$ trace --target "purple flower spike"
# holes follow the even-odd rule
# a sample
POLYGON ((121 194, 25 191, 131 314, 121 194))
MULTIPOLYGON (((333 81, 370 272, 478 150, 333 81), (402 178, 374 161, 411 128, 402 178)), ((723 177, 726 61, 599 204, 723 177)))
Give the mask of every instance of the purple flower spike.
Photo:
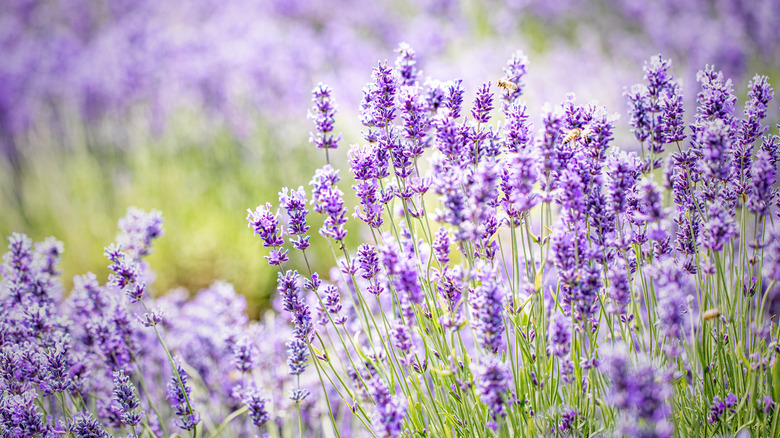
POLYGON ((399 85, 404 86, 412 86, 416 85, 421 74, 415 65, 417 64, 415 52, 408 43, 400 43, 396 51, 399 54, 395 61, 395 70, 399 77, 399 85))
POLYGON ((490 118, 490 112, 493 108, 493 93, 490 93, 490 82, 486 82, 477 92, 472 110, 472 115, 477 123, 487 123, 490 118))
POLYGON ((141 413, 136 411, 140 404, 136 395, 136 390, 129 377, 124 374, 124 371, 113 372, 114 380, 114 385, 113 398, 119 405, 118 413, 120 417, 122 424, 134 426, 140 423, 142 417, 141 413))
POLYGON ((498 278, 498 272, 491 269, 485 264, 478 268, 484 270, 479 276, 480 284, 469 297, 472 309, 472 322, 477 340, 482 348, 491 353, 498 353, 503 343, 504 322, 503 317, 504 310, 503 305, 506 293, 498 278))
POLYGON ((502 98, 505 102, 505 108, 509 105, 513 104, 523 93, 524 86, 523 79, 527 73, 528 59, 526 55, 521 51, 517 51, 509 58, 506 65, 503 70, 505 74, 505 80, 513 84, 516 88, 507 89, 502 98))
POLYGON ((249 415, 253 424, 259 428, 269 421, 270 417, 266 407, 267 400, 261 396, 260 392, 255 389, 251 389, 245 397, 244 402, 247 406, 249 410, 249 415))
POLYGON ((491 355, 482 356, 482 362, 474 368, 476 384, 476 389, 481 401, 488 406, 491 416, 495 420, 506 417, 507 413, 506 404, 507 400, 505 395, 508 389, 511 378, 511 374, 505 364, 501 362, 498 357, 491 355))
POLYGON ((327 85, 320 83, 312 90, 313 99, 312 97, 313 106, 308 115, 309 119, 314 120, 315 124, 316 133, 311 133, 309 141, 317 146, 318 149, 336 149, 341 138, 341 135, 336 136, 332 134, 335 120, 336 108, 332 101, 331 95, 332 91, 327 85))
POLYGON ((136 261, 142 257, 152 253, 151 245, 152 241, 163 234, 163 225, 162 213, 154 209, 148 213, 141 209, 134 207, 129 207, 126 216, 122 218, 118 221, 118 226, 120 230, 116 240, 118 244, 127 255, 136 261))
POLYGON ((292 375, 298 375, 304 372, 306 368, 309 355, 308 347, 305 341, 297 338, 292 338, 287 344, 288 359, 287 363, 290 369, 289 373, 292 375))
POLYGON ((548 336, 548 347, 551 353, 561 359, 566 358, 570 351, 571 347, 571 324, 569 318, 561 314, 557 314, 550 322, 548 336))
POLYGON ((103 428, 103 427, 98 421, 94 419, 91 413, 87 412, 80 412, 74 416, 74 419, 69 431, 77 438, 109 438, 110 436, 103 428))
POLYGON ((200 418, 199 414, 195 413, 188 402, 192 388, 187 383, 188 375, 178 362, 175 367, 179 377, 174 373, 166 387, 166 391, 167 397, 175 411, 177 415, 181 417, 181 421, 176 422, 177 426, 185 430, 192 430, 200 422, 200 418))
POLYGON ((377 415, 376 425, 379 435, 385 438, 394 438, 400 436, 403 429, 403 422, 406 412, 406 406, 402 404, 401 399, 397 397, 393 397, 385 382, 377 376, 368 381, 369 393, 374 401, 377 415))

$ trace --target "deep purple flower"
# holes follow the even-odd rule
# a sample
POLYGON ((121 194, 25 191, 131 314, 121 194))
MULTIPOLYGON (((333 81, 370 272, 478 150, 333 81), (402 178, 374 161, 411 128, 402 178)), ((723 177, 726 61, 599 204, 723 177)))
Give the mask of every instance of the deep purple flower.
POLYGON ((247 222, 250 228, 253 228, 254 234, 259 235, 263 242, 263 247, 273 247, 269 255, 264 257, 268 260, 270 265, 279 265, 289 260, 287 256, 287 250, 283 249, 275 249, 284 245, 283 231, 279 229, 278 213, 271 213, 271 203, 266 203, 265 206, 258 206, 254 212, 248 208, 247 222))
POLYGON ((773 188, 776 182, 776 169, 767 150, 761 149, 756 153, 756 159, 752 164, 751 169, 751 184, 749 187, 747 206, 749 211, 757 215, 768 215, 771 210, 771 206, 777 195, 777 191, 773 188))
POLYGON ((265 405, 269 401, 262 397, 259 391, 255 389, 249 390, 244 399, 244 402, 247 406, 249 410, 249 415, 253 424, 258 427, 261 427, 270 420, 270 416, 265 405))
POLYGON ((310 310, 304 299, 300 294, 298 282, 299 275, 297 271, 288 270, 284 273, 279 272, 277 290, 281 295, 283 303, 283 309, 291 314, 291 318, 295 327, 294 336, 302 340, 307 340, 313 329, 310 310))
POLYGON ((440 227, 435 237, 432 247, 436 260, 443 266, 448 264, 450 260, 449 254, 451 241, 450 234, 445 227, 440 227))
POLYGON ((409 44, 401 42, 396 50, 398 56, 395 61, 395 70, 399 77, 399 85, 404 86, 412 86, 416 85, 421 74, 416 67, 417 62, 415 52, 409 44))
POLYGON ((667 421, 670 411, 667 399, 671 395, 671 391, 660 370, 656 369, 646 358, 640 356, 639 363, 635 366, 631 366, 630 358, 634 356, 627 351, 625 344, 621 343, 602 350, 601 355, 602 359, 599 368, 609 380, 610 384, 607 402, 631 416, 637 417, 649 422, 655 423, 655 427, 667 421))
POLYGON ((369 393, 374 402, 376 409, 376 419, 377 431, 379 435, 384 438, 393 438, 399 436, 403 430, 403 423, 406 412, 406 407, 399 397, 393 397, 385 382, 379 376, 375 376, 367 381, 369 393))
POLYGON ((720 421, 722 416, 728 411, 731 411, 733 413, 737 411, 733 408, 737 403, 737 398, 735 394, 729 393, 725 400, 721 400, 718 396, 714 396, 713 401, 710 407, 710 414, 707 420, 711 423, 716 423, 720 421))
POLYGON ((639 159, 636 154, 619 151, 607 159, 607 174, 608 178, 605 190, 609 209, 615 215, 627 212, 631 201, 635 193, 635 188, 641 169, 639 159))
MULTIPOLYGON (((508 216, 513 219, 517 220, 537 204, 540 199, 533 192, 533 188, 539 178, 539 161, 535 153, 528 149, 521 149, 511 156, 502 172, 500 185, 503 195, 500 202, 508 216)), ((512 225, 519 224, 516 220, 512 225)))
POLYGON ((521 51, 517 51, 509 58, 506 65, 503 70, 505 74, 504 80, 508 81, 516 86, 516 89, 507 89, 501 96, 505 103, 505 109, 508 105, 512 105, 523 93, 524 89, 523 79, 527 73, 528 59, 526 55, 521 51))
POLYGON ((669 143, 681 141, 686 138, 684 121, 683 119, 684 113, 682 89, 681 85, 675 82, 668 87, 661 103, 661 122, 660 129, 663 143, 669 143))
POLYGON ((565 358, 569 354, 571 347, 571 324, 569 318, 561 314, 557 314, 550 320, 548 335, 548 348, 551 353, 561 359, 565 358))
POLYGON ((140 423, 143 414, 136 411, 140 404, 137 397, 135 387, 130 380, 129 376, 125 375, 123 370, 113 372, 114 380, 113 400, 119 405, 118 413, 120 417, 122 424, 134 426, 140 423))
POLYGON ((393 326, 390 333, 391 340, 394 347, 403 352, 405 357, 410 353, 412 346, 412 340, 410 331, 406 324, 399 320, 393 326))
POLYGON ((191 388, 187 383, 189 377, 179 363, 176 363, 176 369, 166 387, 166 396, 177 415, 181 417, 181 421, 176 422, 177 426, 183 429, 188 430, 193 430, 200 421, 200 416, 193 409, 191 403, 191 388))
POLYGON ((629 279, 626 264, 622 259, 616 259, 610 269, 608 274, 609 284, 607 291, 611 301, 608 307, 612 313, 619 315, 625 315, 627 312, 627 307, 631 300, 631 296, 629 284, 629 279))
POLYGON ((332 134, 335 121, 334 117, 336 109, 331 96, 332 91, 328 86, 320 82, 312 91, 313 99, 312 97, 313 106, 308 114, 308 118, 314 120, 316 133, 310 133, 309 141, 317 146, 318 149, 337 149, 341 136, 332 134))
POLYGON ((719 181, 727 181, 730 176, 732 168, 732 158, 729 152, 731 147, 730 134, 730 127, 721 120, 717 119, 710 122, 702 122, 699 126, 695 139, 696 147, 701 151, 702 157, 701 166, 704 176, 713 178, 719 181))
POLYGON ((685 326, 687 306, 686 296, 689 292, 689 275, 678 264, 673 258, 666 258, 653 267, 651 273, 654 279, 654 285, 657 296, 657 305, 656 309, 658 316, 659 342, 663 341, 665 351, 670 357, 675 357, 682 353, 681 344, 686 338, 685 326))
POLYGON ((331 316, 335 324, 345 324, 347 317, 339 314, 342 308, 341 301, 341 297, 338 288, 332 285, 326 285, 323 294, 323 298, 325 309, 331 316))
POLYGON ((475 367, 474 371, 476 383, 476 389, 481 401, 488 406, 489 411, 494 421, 507 416, 507 399, 505 394, 508 390, 511 379, 511 375, 507 367, 497 356, 490 355, 486 355, 481 358, 481 363, 475 367))
POLYGON ((726 79, 721 71, 715 72, 714 67, 708 65, 704 70, 700 70, 697 74, 697 80, 701 85, 701 90, 698 94, 697 99, 698 105, 697 109, 696 120, 692 127, 696 134, 704 123, 719 120, 726 126, 731 128, 734 122, 734 107, 737 100, 733 93, 732 83, 730 79, 726 79))
POLYGON ((109 438, 110 436, 103 428, 103 427, 98 421, 93 418, 92 413, 88 412, 80 412, 75 415, 72 423, 69 428, 71 433, 73 433, 76 438, 109 438))
POLYGON ((532 143, 533 136, 532 123, 528 122, 529 115, 527 113, 527 107, 519 103, 514 103, 505 107, 506 123, 504 127, 505 135, 505 145, 508 151, 513 152, 517 152, 528 148, 532 143))
POLYGON ((443 107, 449 109, 447 116, 450 119, 454 121, 460 117, 460 113, 462 106, 464 90, 461 85, 463 81, 459 80, 455 80, 446 84, 446 96, 444 100, 443 107))
POLYGON ((232 347, 232 363, 235 368, 243 373, 250 371, 257 365, 259 351, 253 342, 246 337, 241 337, 232 347))
POLYGON ((738 236, 739 232, 736 224, 730 213, 731 209, 729 209, 720 202, 717 202, 710 206, 708 220, 703 224, 700 242, 703 248, 714 251, 720 251, 732 239, 738 236))
POLYGON ((287 348, 288 358, 287 363, 290 369, 289 373, 292 375, 298 375, 304 372, 306 368, 309 355, 309 351, 306 342, 298 338, 294 338, 287 342, 287 348))
POLYGON ((472 109, 472 115, 475 121, 479 123, 487 123, 490 118, 490 112, 493 108, 492 99, 493 101, 493 93, 490 93, 490 82, 487 82, 478 89, 477 94, 474 101, 474 105, 472 109))
POLYGON ((310 228, 307 224, 306 219, 308 212, 306 208, 307 201, 306 194, 302 186, 296 190, 292 190, 285 187, 279 194, 279 201, 281 206, 286 212, 289 218, 287 230, 287 234, 291 236, 297 236, 297 239, 289 239, 295 249, 304 250, 309 247, 309 236, 303 236, 310 228))
POLYGON ((163 225, 162 212, 154 210, 147 213, 141 209, 134 207, 129 207, 125 216, 118 221, 118 226, 120 230, 116 242, 129 257, 136 261, 152 252, 151 245, 152 241, 163 234, 163 225))
POLYGON ((359 264, 360 274, 364 279, 371 280, 379 273, 379 258, 377 249, 372 245, 366 244, 362 244, 358 247, 357 254, 357 260, 359 264))
POLYGON ((504 324, 503 315, 504 311, 503 306, 506 293, 504 287, 498 278, 498 272, 483 264, 479 269, 483 271, 477 276, 480 283, 470 295, 469 299, 471 306, 472 323, 478 343, 484 350, 495 354, 499 352, 503 340, 504 324))
POLYGON ((338 172, 329 165, 325 165, 324 167, 315 171, 315 174, 309 184, 312 188, 312 204, 316 212, 324 215, 324 220, 320 232, 322 235, 330 237, 337 241, 342 241, 347 235, 347 231, 344 227, 347 221, 346 213, 347 213, 343 198, 343 193, 335 184, 339 181, 338 172))

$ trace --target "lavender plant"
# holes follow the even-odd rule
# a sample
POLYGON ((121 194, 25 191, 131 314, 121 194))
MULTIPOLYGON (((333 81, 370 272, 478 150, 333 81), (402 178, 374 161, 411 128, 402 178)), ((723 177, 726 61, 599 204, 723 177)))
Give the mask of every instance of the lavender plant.
MULTIPOLYGON (((366 436, 643 436, 778 435, 780 417, 775 406, 780 394, 777 310, 779 197, 776 189, 777 137, 763 119, 774 93, 766 78, 757 75, 750 83, 744 115, 737 114, 732 82, 710 65, 699 73, 698 106, 686 126, 681 84, 674 77, 671 61, 658 54, 644 65, 644 82, 627 90, 632 128, 642 154, 620 150, 613 142, 616 115, 595 104, 580 104, 572 94, 561 105, 544 107, 536 134, 522 99, 527 59, 520 51, 508 61, 504 79, 477 87, 471 111, 463 105, 463 81, 421 80, 414 51, 404 43, 393 68, 383 61, 374 69, 361 105, 362 141, 347 152, 358 203, 349 222, 339 174, 329 163, 315 172, 308 199, 323 224, 319 231, 335 257, 329 280, 310 270, 307 255, 309 226, 301 228, 304 188, 291 192, 300 197, 292 208, 288 188, 279 193, 289 224, 267 204, 246 216, 252 229, 272 251, 268 262, 279 269, 279 290, 295 329, 289 343, 289 373, 298 377, 316 373, 323 389, 291 398, 300 407, 306 400, 323 397, 330 408, 325 421, 339 437, 343 421, 331 407, 343 404, 366 436), (291 270, 284 234, 307 261, 303 274, 291 270), (362 234, 357 249, 345 244, 348 227, 362 234), (312 324, 306 297, 318 307, 318 324, 312 324)), ((321 148, 326 130, 318 117, 313 141, 321 148)), ((323 84, 314 89, 315 114, 322 111, 323 84)))

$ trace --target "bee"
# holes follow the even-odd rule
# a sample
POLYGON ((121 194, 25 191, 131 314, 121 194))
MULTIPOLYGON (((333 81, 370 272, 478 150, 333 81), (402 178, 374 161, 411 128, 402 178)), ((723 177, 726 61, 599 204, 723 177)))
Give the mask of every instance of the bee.
POLYGON ((591 128, 587 126, 581 129, 579 128, 574 128, 567 131, 566 134, 562 140, 562 143, 565 144, 580 138, 584 139, 590 136, 591 132, 591 128))
POLYGON ((582 130, 579 128, 575 128, 568 130, 568 131, 565 136, 562 140, 562 143, 565 144, 570 142, 578 138, 582 135, 582 130))
POLYGON ((705 321, 707 321, 718 317, 722 314, 719 308, 714 308, 708 310, 704 312, 703 317, 705 321))
POLYGON ((516 91, 519 87, 514 83, 508 80, 504 79, 500 79, 497 83, 498 87, 499 87, 511 92, 516 91))

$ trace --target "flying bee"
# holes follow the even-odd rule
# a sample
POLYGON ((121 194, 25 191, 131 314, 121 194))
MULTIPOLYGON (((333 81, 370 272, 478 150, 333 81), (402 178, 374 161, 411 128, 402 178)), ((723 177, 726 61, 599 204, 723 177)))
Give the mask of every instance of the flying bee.
POLYGON ((516 91, 519 87, 514 83, 508 80, 504 79, 499 79, 497 83, 498 87, 499 87, 511 92, 516 91))

